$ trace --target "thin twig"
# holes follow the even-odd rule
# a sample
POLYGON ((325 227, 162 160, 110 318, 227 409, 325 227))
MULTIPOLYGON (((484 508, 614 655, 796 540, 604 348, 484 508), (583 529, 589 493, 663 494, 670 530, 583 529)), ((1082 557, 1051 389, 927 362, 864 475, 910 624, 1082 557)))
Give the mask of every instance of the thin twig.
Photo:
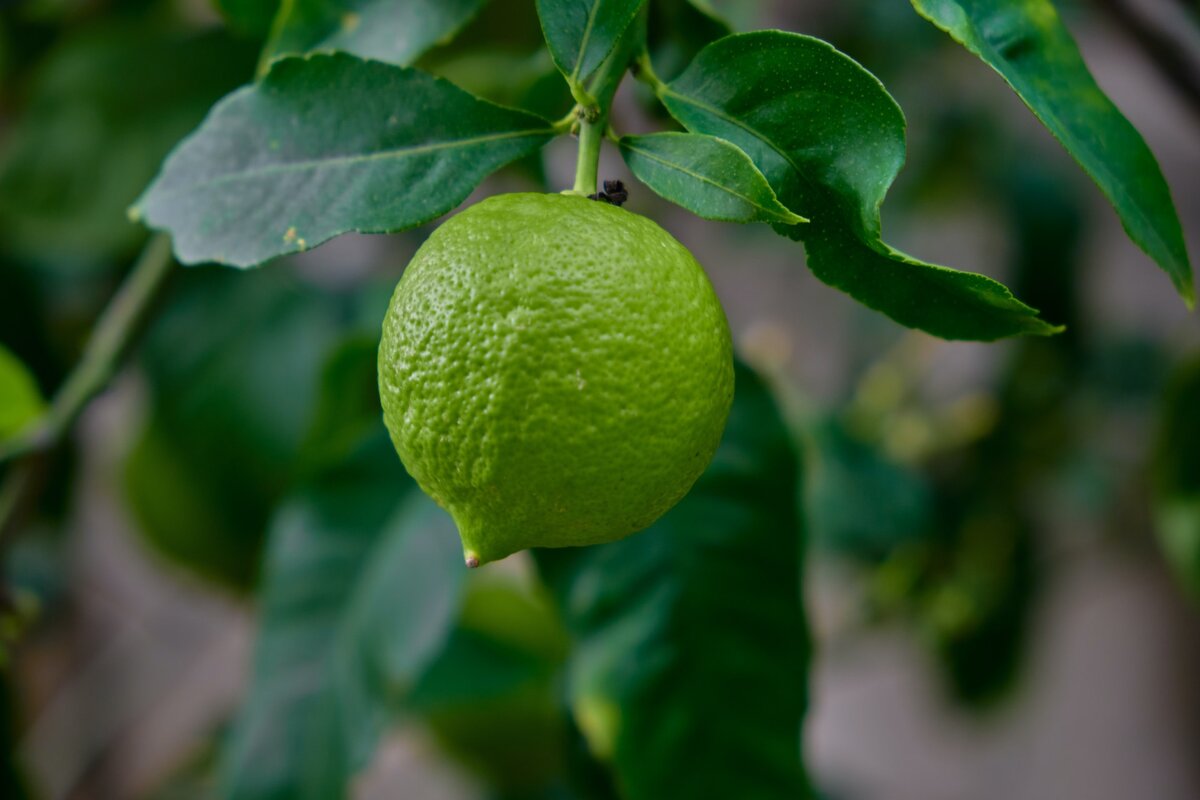
POLYGON ((99 319, 81 358, 58 391, 49 409, 42 418, 29 429, 0 448, 0 463, 34 452, 49 448, 59 441, 91 399, 107 385, 126 350, 148 307, 160 288, 172 265, 170 239, 164 235, 156 235, 146 246, 120 288, 99 319))
POLYGON ((0 539, 4 536, 22 505, 23 498, 30 487, 35 464, 40 454, 57 444, 67 432, 91 399, 107 385, 129 347, 149 307, 163 285, 173 263, 169 237, 157 234, 149 241, 118 291, 100 317, 80 360, 57 392, 47 412, 26 431, 0 447, 0 463, 11 462, 0 491, 0 539))

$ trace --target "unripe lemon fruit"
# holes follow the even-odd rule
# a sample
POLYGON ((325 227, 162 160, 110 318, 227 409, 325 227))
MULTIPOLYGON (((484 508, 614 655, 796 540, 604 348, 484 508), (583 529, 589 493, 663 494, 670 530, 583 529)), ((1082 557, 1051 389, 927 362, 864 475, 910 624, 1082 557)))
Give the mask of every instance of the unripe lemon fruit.
POLYGON ((587 545, 615 540, 645 528, 681 499, 711 460, 721 436, 733 396, 732 348, 727 321, 703 269, 682 245, 651 220, 608 204, 568 194, 509 194, 482 201, 441 225, 417 252, 397 286, 384 321, 379 357, 379 383, 384 419, 401 460, 422 489, 450 513, 458 527, 469 567, 530 547, 587 545))

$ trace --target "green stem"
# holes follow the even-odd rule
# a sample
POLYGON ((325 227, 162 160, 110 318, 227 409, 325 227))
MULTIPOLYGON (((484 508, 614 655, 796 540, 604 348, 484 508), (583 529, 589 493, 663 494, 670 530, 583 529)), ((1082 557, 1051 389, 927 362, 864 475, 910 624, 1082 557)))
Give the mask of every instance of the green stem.
POLYGON ((110 380, 154 297, 163 284, 173 263, 169 237, 160 233, 149 241, 120 288, 101 316, 79 362, 56 394, 50 408, 38 423, 0 448, 0 463, 21 456, 47 449, 55 444, 62 438, 86 405, 110 380))
POLYGON ((591 102, 580 101, 576 109, 579 127, 579 146, 575 182, 571 193, 589 196, 597 193, 599 158, 602 143, 609 131, 610 106, 623 77, 630 63, 630 53, 620 42, 597 70, 590 83, 590 92, 580 87, 578 91, 572 90, 578 101, 581 95, 591 102))
POLYGON ((593 122, 581 117, 580 121, 578 158, 573 193, 589 196, 597 193, 599 158, 601 147, 607 126, 607 119, 602 115, 593 122))

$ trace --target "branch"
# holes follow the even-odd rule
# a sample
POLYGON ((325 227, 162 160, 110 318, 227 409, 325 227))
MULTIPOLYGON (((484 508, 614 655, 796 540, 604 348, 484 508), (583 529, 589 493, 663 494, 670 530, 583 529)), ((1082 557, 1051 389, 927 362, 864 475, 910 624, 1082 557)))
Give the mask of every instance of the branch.
POLYGON ((79 362, 56 394, 50 408, 38 422, 25 432, 0 447, 0 463, 31 453, 47 449, 58 442, 74 422, 88 402, 107 385, 125 352, 149 305, 162 285, 172 263, 170 239, 161 233, 150 240, 117 293, 102 314, 79 362))
POLYGON ((163 285, 173 263, 169 238, 159 233, 149 241, 118 291, 102 314, 79 362, 59 389, 46 413, 26 431, 0 446, 0 464, 14 460, 0 489, 0 538, 13 519, 30 484, 31 473, 39 455, 55 445, 62 439, 91 399, 107 385, 129 347, 149 307, 163 285))

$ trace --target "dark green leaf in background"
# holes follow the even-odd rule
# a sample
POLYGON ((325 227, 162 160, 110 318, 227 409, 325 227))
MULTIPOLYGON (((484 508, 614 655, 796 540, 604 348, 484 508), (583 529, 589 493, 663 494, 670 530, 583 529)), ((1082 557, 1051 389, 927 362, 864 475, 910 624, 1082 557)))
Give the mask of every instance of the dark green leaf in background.
POLYGON ((348 796, 351 777, 367 763, 383 726, 444 645, 455 618, 464 571, 452 522, 412 484, 395 454, 381 418, 375 384, 377 336, 352 333, 329 350, 322 369, 319 396, 302 450, 303 476, 273 517, 263 590, 264 608, 251 688, 224 755, 221 797, 236 799, 322 800, 348 796))
POLYGON ((448 43, 434 48, 413 65, 444 78, 475 95, 499 104, 528 111, 548 119, 561 119, 572 107, 574 101, 550 55, 541 32, 535 5, 527 0, 489 0, 479 14, 448 43))
POLYGON ((807 697, 808 638, 801 598, 801 534, 796 505, 797 458, 776 406, 759 378, 739 367, 732 415, 716 458, 687 497, 650 529, 616 543, 589 548, 536 551, 538 563, 576 641, 568 661, 568 688, 574 714, 595 755, 611 764, 626 800, 693 798, 793 799, 808 796, 799 735, 807 697))
POLYGON ((430 48, 447 40, 475 16, 488 0, 320 0, 284 0, 279 17, 266 48, 266 58, 276 58, 283 55, 335 50, 399 65, 410 65, 430 48))
POLYGON ((1006 288, 990 278, 921 262, 889 247, 881 241, 880 204, 904 160, 905 140, 903 114, 879 82, 859 65, 819 39, 776 31, 732 35, 707 46, 678 78, 659 90, 665 106, 689 130, 723 138, 742 148, 765 175, 783 205, 813 222, 780 230, 806 242, 808 266, 821 279, 903 324, 949 339, 993 339, 1024 333, 1048 334, 1058 330, 1038 318, 1035 311, 1014 298, 1006 288))
POLYGON ((560 74, 551 61, 544 45, 529 55, 501 47, 488 51, 473 50, 458 55, 448 54, 442 57, 435 56, 422 62, 423 66, 428 64, 429 71, 447 79, 475 95, 506 106, 523 110, 550 119, 562 118, 571 108, 574 101, 560 74))
POLYGON ((45 404, 35 380, 27 368, 4 346, 0 344, 0 442, 18 433, 39 416, 44 409, 45 404))
POLYGON ((481 777, 503 797, 538 799, 538 791, 562 783, 566 762, 567 721, 558 694, 558 677, 568 649, 567 633, 543 588, 534 581, 522 582, 498 570, 483 570, 470 573, 459 619, 443 650, 435 657, 405 702, 404 708, 419 715, 448 754, 481 777))
POLYGON ((281 4, 279 0, 215 0, 216 6, 235 31, 248 36, 263 37, 271 30, 273 20, 281 4))
POLYGON ((1165 271, 1190 307, 1194 302, 1193 278, 1181 226, 1161 169, 1141 136, 1094 81, 1077 46, 1049 0, 911 0, 916 10, 997 71, 1099 186, 1115 208, 1129 237, 1165 271))
POLYGON ((225 756, 222 797, 232 800, 329 800, 348 796, 348 780, 365 766, 394 704, 406 693, 440 649, 454 621, 464 569, 453 523, 407 479, 381 423, 350 458, 321 472, 292 494, 273 518, 264 578, 262 619, 249 697, 242 707, 225 756))
POLYGON ((623 136, 618 144, 626 163, 635 176, 662 197, 678 204, 706 219, 737 222, 772 222, 789 225, 805 221, 782 205, 762 174, 743 151, 724 140, 699 134, 665 132, 641 136, 623 136))
POLYGON ((647 45, 655 71, 662 79, 670 80, 677 76, 704 46, 733 32, 732 27, 702 0, 653 0, 649 5, 647 45))
POLYGON ((350 454, 365 437, 378 430, 382 420, 377 383, 377 358, 379 335, 363 333, 350 335, 338 344, 326 359, 322 368, 312 422, 300 450, 301 470, 307 471, 338 463, 350 454))
POLYGON ((182 34, 153 21, 91 25, 65 37, 44 61, 29 89, 28 105, 6 132, 0 156, 0 248, 23 258, 89 266, 132 256, 145 232, 128 220, 126 210, 146 185, 171 147, 200 121, 211 104, 254 74, 253 45, 233 41, 225 33, 182 34))
POLYGON ((810 431, 811 453, 805 498, 812 542, 832 552, 869 563, 886 557, 903 544, 918 540, 927 533, 933 519, 933 495, 927 481, 919 472, 887 458, 879 448, 856 437, 837 418, 827 418, 814 425, 810 431))
POLYGON ((1160 414, 1159 428, 1153 455, 1153 475, 1156 500, 1156 519, 1159 538, 1165 555, 1183 584, 1195 598, 1200 599, 1200 360, 1194 358, 1178 368, 1170 382, 1160 414))
POLYGON ((303 251, 344 232, 391 232, 421 224, 453 209, 490 172, 541 147, 553 135, 550 125, 538 117, 476 99, 448 82, 419 71, 338 54, 278 60, 261 83, 239 90, 217 105, 202 126, 176 149, 134 210, 149 226, 172 232, 176 254, 183 263, 217 262, 246 268, 285 253, 303 251))
POLYGON ((583 86, 615 47, 646 0, 537 0, 537 6, 544 34, 554 61, 572 86, 583 86))
POLYGON ((148 423, 131 453, 125 469, 126 495, 141 530, 155 549, 183 567, 240 589, 249 588, 257 576, 259 548, 272 510, 291 483, 314 408, 321 359, 337 335, 335 309, 324 294, 300 284, 282 271, 264 271, 244 276, 206 268, 182 275, 159 318, 147 333, 143 362, 150 391, 148 423))

